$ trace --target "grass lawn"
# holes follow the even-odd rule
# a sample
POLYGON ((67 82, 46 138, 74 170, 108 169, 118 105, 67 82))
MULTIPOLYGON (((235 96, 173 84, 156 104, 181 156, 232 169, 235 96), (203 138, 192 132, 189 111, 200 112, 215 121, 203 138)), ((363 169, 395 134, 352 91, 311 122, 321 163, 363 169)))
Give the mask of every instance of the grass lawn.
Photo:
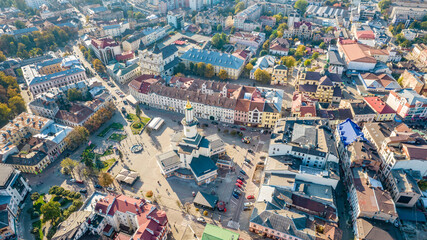
POLYGON ((113 159, 109 159, 101 162, 104 164, 104 165, 102 169, 100 170, 104 172, 106 172, 117 160, 115 158, 111 158, 113 159))
POLYGON ((131 113, 126 116, 126 117, 133 122, 130 127, 131 127, 132 132, 134 135, 138 135, 144 127, 150 120, 150 118, 146 117, 142 117, 138 118, 137 115, 131 113))
POLYGON ((122 134, 113 133, 108 139, 119 142, 125 139, 127 136, 122 134))
POLYGON ((100 137, 102 137, 106 136, 106 135, 110 129, 121 130, 123 129, 123 125, 119 123, 113 123, 111 124, 101 132, 97 135, 100 137))
POLYGON ((41 206, 45 204, 45 201, 43 200, 44 194, 43 194, 41 195, 40 195, 39 199, 36 200, 33 204, 33 208, 40 213, 40 210, 41 206))
POLYGON ((42 228, 42 224, 41 220, 38 220, 32 223, 32 227, 35 228, 37 227, 39 230, 39 235, 38 233, 39 238, 36 237, 36 239, 43 239, 44 235, 43 234, 42 228))
POLYGON ((113 154, 114 153, 113 146, 109 146, 101 156, 104 157, 102 156, 107 156, 113 154))

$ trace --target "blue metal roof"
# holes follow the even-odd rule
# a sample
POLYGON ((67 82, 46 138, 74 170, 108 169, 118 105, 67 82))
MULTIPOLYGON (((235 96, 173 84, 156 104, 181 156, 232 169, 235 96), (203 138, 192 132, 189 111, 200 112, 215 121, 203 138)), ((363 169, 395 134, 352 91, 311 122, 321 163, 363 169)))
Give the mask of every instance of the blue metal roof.
POLYGON ((181 59, 187 60, 193 62, 203 62, 206 64, 211 64, 215 66, 219 66, 225 68, 239 69, 244 63, 244 60, 241 59, 229 54, 212 51, 203 50, 199 49, 192 48, 182 55, 181 59))
POLYGON ((352 143, 358 139, 364 140, 367 141, 360 127, 350 119, 348 119, 338 125, 337 130, 339 134, 341 140, 344 144, 344 146, 346 146, 352 143))
POLYGON ((63 71, 38 77, 33 78, 29 84, 29 85, 33 85, 48 81, 54 78, 60 77, 66 75, 72 74, 86 71, 82 68, 78 67, 73 67, 73 68, 63 71))
POLYGON ((36 27, 33 27, 29 28, 19 29, 12 31, 12 35, 18 35, 22 34, 29 33, 40 30, 36 27))
POLYGON ((208 157, 206 157, 201 155, 198 157, 193 157, 193 158, 190 164, 190 167, 193 173, 198 177, 202 176, 210 172, 214 171, 218 169, 214 162, 208 157))

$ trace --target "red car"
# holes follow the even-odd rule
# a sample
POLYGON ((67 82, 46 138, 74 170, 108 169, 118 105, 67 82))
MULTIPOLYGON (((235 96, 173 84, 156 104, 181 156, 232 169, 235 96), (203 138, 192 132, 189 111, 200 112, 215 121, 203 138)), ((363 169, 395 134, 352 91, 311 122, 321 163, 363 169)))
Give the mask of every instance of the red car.
POLYGON ((248 201, 250 199, 254 199, 255 198, 254 195, 251 195, 247 196, 248 201))
POLYGON ((235 185, 240 188, 242 188, 242 185, 238 183, 235 184, 235 185))
POLYGON ((240 128, 241 131, 245 131, 247 129, 243 127, 240 128))
POLYGON ((243 181, 239 179, 237 179, 236 182, 240 184, 243 184, 243 181))

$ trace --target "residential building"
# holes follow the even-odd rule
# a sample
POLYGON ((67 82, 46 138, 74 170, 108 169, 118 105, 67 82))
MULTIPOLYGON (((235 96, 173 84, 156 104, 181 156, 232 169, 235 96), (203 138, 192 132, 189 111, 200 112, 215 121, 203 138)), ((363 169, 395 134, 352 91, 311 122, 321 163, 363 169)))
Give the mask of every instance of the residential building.
POLYGON ((372 47, 374 47, 376 44, 375 38, 376 40, 375 33, 371 30, 356 30, 354 31, 355 39, 362 44, 372 47))
POLYGON ((283 56, 287 56, 288 54, 290 45, 287 39, 285 38, 277 38, 273 40, 272 40, 270 44, 269 49, 270 54, 275 55, 283 56))
POLYGON ((272 103, 277 110, 268 113, 272 122, 266 125, 272 125, 273 120, 281 111, 283 96, 283 91, 275 89, 250 87, 212 81, 207 81, 196 79, 180 77, 173 77, 169 82, 169 86, 165 86, 161 80, 151 75, 143 75, 129 84, 130 92, 137 100, 150 106, 162 109, 181 113, 185 113, 185 106, 188 97, 194 108, 196 117, 230 123, 246 124, 252 126, 261 126, 263 112, 267 103, 272 103))
POLYGON ((51 239, 55 240, 72 239, 78 239, 83 236, 86 231, 88 230, 90 221, 89 218, 92 213, 89 211, 78 211, 70 214, 70 215, 66 220, 62 222, 58 225, 57 230, 53 237, 51 239))
POLYGON ((123 63, 114 63, 116 64, 111 64, 107 66, 107 71, 108 75, 118 83, 123 84, 129 83, 131 81, 140 75, 141 73, 140 67, 139 67, 138 63, 132 63, 134 64, 127 65, 123 63))
POLYGON ((156 156, 158 164, 163 175, 167 177, 172 176, 177 176, 185 178, 195 179, 196 183, 199 185, 211 182, 217 177, 217 170, 218 168, 212 158, 214 155, 225 153, 224 142, 216 135, 206 137, 200 136, 197 130, 198 121, 194 114, 194 110, 189 100, 187 100, 185 115, 181 122, 184 128, 184 130, 175 134, 171 139, 172 150, 156 156))
POLYGON ((389 18, 393 24, 397 24, 403 22, 401 23, 407 24, 408 21, 415 20, 422 20, 422 19, 427 13, 427 9, 422 7, 417 7, 397 6, 392 6, 392 9, 389 18))
POLYGON ((273 67, 275 66, 276 62, 276 57, 269 55, 265 55, 265 56, 258 58, 255 64, 250 72, 250 77, 251 79, 255 79, 255 74, 254 74, 257 69, 263 70, 269 73, 270 75, 273 71, 273 67))
POLYGON ((19 234, 15 232, 18 227, 18 215, 21 210, 21 205, 26 197, 31 191, 31 189, 28 183, 24 178, 19 170, 13 168, 12 166, 1 164, 0 169, 0 191, 2 210, 4 210, 3 207, 7 208, 8 213, 5 220, 2 212, 2 224, 8 225, 10 232, 17 234, 19 234))
POLYGON ((275 105, 272 103, 265 103, 264 108, 262 114, 261 123, 260 127, 265 128, 271 128, 275 127, 276 123, 281 117, 281 109, 277 109, 275 105))
POLYGON ((345 103, 339 106, 348 107, 349 107, 351 111, 352 116, 352 120, 357 123, 364 122, 368 123, 373 121, 375 119, 376 115, 375 111, 370 107, 368 106, 366 102, 358 101, 350 101, 352 102, 345 103))
POLYGON ((261 16, 260 18, 262 25, 263 26, 267 26, 274 27, 276 24, 276 18, 275 18, 271 16, 261 16))
POLYGON ((381 99, 378 97, 364 97, 364 100, 367 104, 376 114, 375 121, 392 121, 395 119, 396 113, 392 108, 381 99))
POLYGON ((106 25, 102 26, 103 36, 114 37, 122 36, 122 35, 125 31, 130 29, 130 23, 127 21, 126 21, 119 23, 110 25, 106 25))
POLYGON ((296 91, 293 94, 291 110, 292 117, 316 117, 316 105, 317 101, 311 99, 309 95, 305 93, 301 93, 296 91))
POLYGON ((311 22, 301 21, 297 21, 299 22, 294 22, 293 25, 289 26, 289 29, 284 31, 283 36, 283 38, 291 38, 296 37, 299 39, 308 39, 312 37, 313 33, 314 27, 311 22))
POLYGON ((414 58, 415 59, 419 62, 423 64, 427 64, 427 47, 425 44, 421 43, 422 44, 415 44, 414 43, 413 48, 411 53, 414 58))
POLYGON ((393 169, 402 169, 420 172, 421 176, 427 176, 427 142, 423 139, 419 133, 414 132, 404 124, 401 124, 395 128, 389 136, 385 138, 380 149, 380 153, 383 161, 383 166, 381 170, 381 176, 384 180, 389 177, 390 173, 393 169))
POLYGON ((381 74, 367 73, 360 74, 359 72, 358 77, 359 79, 366 91, 378 92, 383 93, 387 93, 392 90, 400 90, 401 88, 400 86, 395 79, 391 76, 385 73, 381 74))
POLYGON ((427 78, 427 75, 414 71, 405 69, 405 70, 402 74, 399 79, 403 79, 401 81, 402 88, 410 88, 414 90, 417 94, 424 95, 424 93, 427 93, 427 87, 425 82, 427 78))
POLYGON ((73 103, 75 104, 71 104, 71 106, 69 110, 59 110, 55 116, 55 121, 62 124, 73 127, 79 126, 83 126, 86 121, 94 114, 94 111, 90 108, 84 105, 77 104, 73 103))
POLYGON ((287 118, 281 119, 277 122, 273 132, 273 136, 270 141, 269 156, 281 156, 286 155, 302 159, 302 165, 312 168, 316 168, 320 169, 324 168, 327 162, 331 162, 338 163, 338 154, 336 153, 336 149, 331 139, 333 135, 328 128, 317 123, 317 122, 321 122, 319 118, 312 117, 314 118, 303 118, 299 119, 295 118, 287 118))
POLYGON ((254 32, 250 33, 246 32, 237 32, 230 36, 229 42, 232 44, 235 44, 238 49, 242 49, 251 48, 255 51, 257 51, 262 44, 264 43, 265 39, 265 34, 263 33, 254 32))
POLYGON ((56 104, 55 99, 51 99, 49 98, 45 95, 41 95, 32 100, 28 105, 32 113, 39 116, 51 119, 53 119, 58 111, 59 111, 59 107, 57 103, 56 104))
POLYGON ((241 59, 230 54, 222 53, 214 51, 210 51, 201 49, 192 48, 186 52, 180 57, 188 69, 190 64, 191 63, 196 64, 200 62, 207 64, 212 64, 214 67, 215 76, 219 74, 220 70, 224 70, 228 73, 228 78, 233 79, 238 79, 243 70, 244 66, 244 61, 241 59))
POLYGON ((137 199, 122 195, 109 195, 99 199, 96 203, 93 211, 102 222, 98 225, 105 226, 104 228, 97 228, 97 234, 102 234, 109 238, 114 230, 118 233, 117 239, 148 240, 166 240, 168 234, 170 230, 166 213, 144 199, 137 199), (130 235, 126 234, 120 230, 124 227, 130 235))
POLYGON ((141 71, 144 74, 152 74, 158 76, 170 76, 174 74, 174 67, 179 63, 178 52, 178 48, 174 45, 170 45, 166 46, 160 49, 156 43, 152 49, 139 50, 138 56, 139 56, 141 71))
POLYGON ((59 58, 51 60, 47 60, 37 64, 28 65, 23 67, 22 68, 23 75, 28 87, 30 92, 32 93, 34 97, 53 88, 60 87, 78 82, 86 79, 87 77, 85 71, 85 69, 81 66, 79 61, 74 57, 70 58, 59 58))
POLYGON ((387 103, 392 109, 396 111, 397 115, 398 115, 405 120, 412 120, 425 119, 427 116, 427 97, 422 96, 418 94, 415 90, 409 89, 402 89, 395 91, 391 91, 387 99, 387 103))
POLYGON ((67 149, 67 144, 65 140, 68 135, 72 132, 73 128, 54 123, 55 124, 51 124, 45 129, 39 133, 34 135, 33 137, 42 140, 49 142, 51 147, 48 151, 48 154, 52 161, 55 161, 60 155, 63 152, 67 149))
POLYGON ((346 70, 346 64, 338 52, 339 51, 333 50, 329 50, 327 53, 327 58, 329 65, 328 70, 330 73, 334 73, 340 75, 346 70))
POLYGON ((330 77, 327 75, 322 76, 319 72, 306 71, 305 68, 298 74, 298 83, 296 86, 296 91, 302 92, 308 94, 312 98, 317 100, 320 102, 330 103, 333 102, 341 102, 341 87, 333 83, 330 77))
POLYGON ((181 30, 183 28, 184 24, 184 19, 182 14, 176 14, 172 12, 169 12, 167 16, 167 20, 168 24, 178 30, 181 30))
POLYGON ((374 145, 377 150, 380 150, 386 138, 389 137, 397 124, 394 122, 365 122, 363 126, 362 132, 363 132, 365 137, 368 141, 374 145))
MULTIPOLYGON (((249 6, 244 10, 238 13, 234 18, 234 26, 237 27, 235 28, 240 30, 244 29, 245 21, 249 22, 252 21, 258 21, 261 15, 262 8, 261 5, 257 4, 252 4, 254 5, 249 6)), ((255 29, 250 30, 251 31, 255 29)))
POLYGON ((381 239, 394 240, 403 240, 404 238, 401 230, 392 223, 386 222, 380 220, 365 218, 357 218, 356 223, 358 228, 357 233, 357 239, 377 239, 381 235, 381 239))
POLYGON ((271 84, 276 85, 285 85, 287 84, 288 68, 284 65, 277 65, 273 67, 273 71, 271 77, 271 84))
POLYGON ((153 28, 151 27, 146 28, 141 31, 143 32, 140 32, 144 35, 140 38, 142 44, 146 47, 162 39, 168 35, 168 34, 172 29, 172 27, 168 25, 167 26, 161 27, 158 26, 153 28))
POLYGON ((337 125, 336 131, 335 132, 335 136, 338 154, 340 156, 345 156, 346 152, 347 146, 358 140, 365 140, 364 134, 363 133, 360 127, 354 122, 350 119, 347 119, 347 120, 337 125))
POLYGON ((310 4, 307 8, 306 12, 307 16, 313 16, 317 17, 334 19, 338 17, 345 17, 348 15, 348 11, 342 8, 336 8, 329 6, 319 6, 310 4))
POLYGON ((145 36, 144 33, 140 32, 136 32, 130 36, 123 41, 122 40, 122 45, 123 51, 127 52, 129 51, 133 52, 137 51, 140 47, 141 39, 145 36))
POLYGON ((401 169, 393 170, 392 169, 391 173, 387 179, 387 184, 396 206, 399 207, 413 207, 417 202, 421 196, 421 191, 416 180, 412 176, 409 171, 401 169))
POLYGON ((42 5, 48 3, 44 0, 25 0, 26 4, 31 8, 35 9, 39 9, 42 5))
POLYGON ((199 11, 195 17, 195 24, 207 28, 216 29, 217 26, 220 25, 224 28, 228 28, 231 27, 234 23, 231 18, 231 26, 229 26, 230 24, 227 23, 227 17, 223 16, 219 13, 218 14, 218 9, 214 8, 211 8, 205 11, 199 11))
POLYGON ((381 182, 370 177, 360 168, 352 168, 353 179, 353 183, 350 187, 349 197, 352 213, 353 229, 356 235, 359 239, 359 232, 358 219, 361 218, 380 220, 386 222, 395 223, 398 217, 395 205, 389 193, 382 189, 381 182))
POLYGON ((93 50, 97 58, 101 60, 105 65, 108 65, 110 61, 114 60, 116 55, 122 54, 121 53, 121 49, 119 44, 114 40, 110 38, 102 38, 100 39, 92 39, 89 47, 93 50))

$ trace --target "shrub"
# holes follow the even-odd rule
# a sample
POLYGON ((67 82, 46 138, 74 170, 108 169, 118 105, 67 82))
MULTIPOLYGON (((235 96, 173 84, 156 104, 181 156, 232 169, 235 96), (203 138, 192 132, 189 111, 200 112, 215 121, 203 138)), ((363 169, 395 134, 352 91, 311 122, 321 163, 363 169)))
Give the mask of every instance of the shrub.
POLYGON ((71 192, 72 191, 66 190, 65 190, 62 195, 65 196, 69 196, 71 192))
POLYGON ((31 194, 31 200, 33 201, 37 201, 39 199, 40 195, 38 192, 35 192, 31 194))
POLYGON ((55 234, 57 229, 55 228, 57 227, 53 227, 51 228, 50 228, 48 232, 46 237, 48 238, 46 239, 51 239, 55 234))
POLYGON ((207 216, 208 215, 208 211, 206 209, 203 213, 204 216, 207 216))
POLYGON ((75 191, 74 198, 75 199, 80 199, 81 198, 81 194, 76 192, 75 191))
POLYGON ((40 213, 36 211, 34 211, 31 215, 31 219, 36 219, 40 217, 40 213))
POLYGON ((230 131, 227 129, 226 129, 222 132, 227 133, 230 131))
POLYGON ((73 205, 71 205, 68 209, 68 210, 70 213, 76 211, 77 209, 77 207, 73 205))
POLYGON ((74 198, 74 197, 76 193, 77 192, 70 192, 70 195, 69 193, 68 197, 73 198, 74 198))
POLYGON ((49 194, 56 194, 59 187, 55 185, 56 186, 52 186, 49 190, 49 194))
POLYGON ((74 200, 72 204, 74 206, 78 209, 83 205, 83 202, 79 200, 74 200))
POLYGON ((38 234, 39 232, 39 228, 38 227, 34 227, 31 232, 34 234, 38 234))
POLYGON ((199 208, 195 208, 195 211, 199 212, 199 208))
POLYGON ((63 198, 61 196, 55 195, 52 199, 52 201, 57 202, 61 200, 63 198))
POLYGON ((153 195, 153 191, 149 190, 149 192, 148 190, 145 196, 149 198, 151 198, 153 195))
POLYGON ((58 195, 62 195, 65 190, 63 187, 58 187, 56 191, 57 196, 58 195))

